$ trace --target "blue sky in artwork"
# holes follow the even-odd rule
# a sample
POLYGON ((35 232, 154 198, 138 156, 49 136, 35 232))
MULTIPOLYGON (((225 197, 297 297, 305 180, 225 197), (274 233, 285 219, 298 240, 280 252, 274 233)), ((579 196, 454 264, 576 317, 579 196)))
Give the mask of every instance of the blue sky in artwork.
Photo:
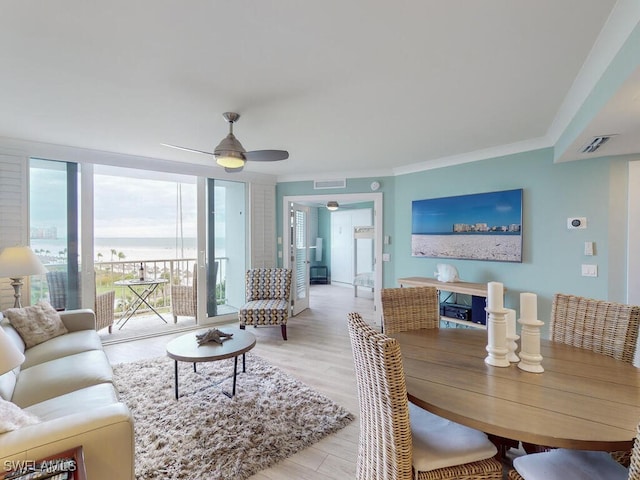
POLYGON ((453 224, 469 224, 486 223, 489 227, 516 224, 521 225, 522 207, 522 189, 513 190, 420 200, 412 201, 412 234, 426 234, 451 233, 453 224))

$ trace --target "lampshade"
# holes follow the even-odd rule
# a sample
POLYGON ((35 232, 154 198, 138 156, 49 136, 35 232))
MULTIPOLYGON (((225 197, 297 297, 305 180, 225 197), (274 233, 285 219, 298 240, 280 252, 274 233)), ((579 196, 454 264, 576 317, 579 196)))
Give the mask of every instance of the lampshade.
POLYGON ((0 255, 0 278, 16 278, 34 275, 41 275, 47 272, 46 268, 42 265, 40 261, 30 248, 26 246, 17 246, 15 247, 6 247, 0 255))
POLYGON ((228 168, 239 168, 244 166, 245 160, 244 154, 246 151, 242 145, 233 134, 231 131, 218 145, 214 150, 214 154, 216 158, 216 163, 221 166, 228 168))
POLYGON ((25 359, 24 355, 22 353, 11 340, 3 328, 0 328, 0 375, 10 371, 23 363, 25 359))
POLYGON ((339 207, 339 205, 337 201, 328 201, 326 205, 326 208, 331 211, 334 211, 338 209, 339 207))
POLYGON ((222 167, 231 168, 239 168, 244 166, 245 161, 242 155, 236 152, 228 151, 216 156, 216 163, 222 167))

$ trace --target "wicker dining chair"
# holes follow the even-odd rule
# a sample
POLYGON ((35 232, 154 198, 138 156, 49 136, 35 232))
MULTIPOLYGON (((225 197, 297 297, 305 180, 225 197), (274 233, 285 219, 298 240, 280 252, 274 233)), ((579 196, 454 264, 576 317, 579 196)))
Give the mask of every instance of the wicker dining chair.
MULTIPOLYGON (((633 364, 640 322, 640 306, 636 306, 559 293, 556 293, 553 298, 550 327, 551 340, 588 350, 611 357, 626 363, 633 364)), ((610 452, 614 459, 625 466, 629 466, 631 451, 610 452)), ((549 449, 543 446, 525 444, 525 449, 530 452, 541 452, 549 449)))
POLYGON ((628 469, 619 464, 609 455, 604 452, 576 451, 558 449, 546 452, 525 455, 514 459, 514 468, 508 471, 508 480, 582 480, 590 478, 606 480, 640 480, 640 423, 636 429, 636 435, 628 469))
POLYGON ((550 328, 551 340, 586 349, 632 364, 635 355, 640 319, 640 306, 635 306, 557 293, 554 297, 552 307, 550 328))
POLYGON ((246 325, 252 325, 256 327, 260 325, 280 325, 283 340, 287 341, 287 323, 290 313, 291 301, 290 303, 292 273, 291 269, 283 268, 254 268, 248 270, 245 275, 246 287, 246 302, 240 309, 238 315, 241 329, 245 329, 246 325))
POLYGON ((432 286, 419 286, 421 287, 389 288, 381 289, 381 298, 383 318, 383 333, 390 334, 411 330, 429 328, 439 328, 440 318, 438 290, 432 286))
POLYGON ((349 313, 348 326, 353 353, 359 399, 360 427, 359 447, 356 471, 356 480, 378 480, 493 479, 502 479, 502 465, 495 457, 497 450, 484 433, 446 420, 411 404, 408 401, 400 347, 397 340, 375 330, 364 322, 359 313, 349 313))

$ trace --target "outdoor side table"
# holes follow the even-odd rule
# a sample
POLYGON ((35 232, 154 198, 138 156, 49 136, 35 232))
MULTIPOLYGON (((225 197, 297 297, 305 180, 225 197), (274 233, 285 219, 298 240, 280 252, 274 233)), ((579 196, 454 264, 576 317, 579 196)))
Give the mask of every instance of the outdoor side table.
POLYGON ((126 286, 135 295, 135 299, 123 314, 117 323, 122 323, 119 327, 120 330, 134 314, 139 310, 142 305, 146 305, 150 309, 164 322, 168 323, 156 310, 153 306, 149 304, 147 300, 159 286, 169 282, 166 279, 132 280, 122 280, 114 282, 114 285, 119 286, 126 286), (145 287, 141 289, 141 291, 139 287, 145 287))

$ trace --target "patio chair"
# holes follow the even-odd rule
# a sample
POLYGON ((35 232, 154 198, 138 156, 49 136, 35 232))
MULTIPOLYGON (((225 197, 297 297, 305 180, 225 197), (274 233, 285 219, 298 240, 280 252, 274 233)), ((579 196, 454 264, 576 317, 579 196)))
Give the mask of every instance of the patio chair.
POLYGON ((46 276, 49 294, 49 303, 57 310, 62 310, 66 309, 67 298, 66 300, 67 292, 67 272, 55 271, 47 271, 46 276))
MULTIPOLYGON (((171 306, 175 324, 177 321, 179 316, 197 317, 197 265, 193 265, 193 269, 192 278, 193 278, 192 285, 172 285, 170 293, 171 297, 171 306)), ((217 285, 217 278, 219 267, 219 262, 216 260, 213 264, 213 278, 217 285)))
POLYGON ((395 333, 426 328, 439 328, 440 318, 438 290, 431 286, 421 286, 423 287, 387 288, 381 290, 381 298, 383 317, 383 332, 389 335, 395 333))
POLYGON ((170 293, 171 297, 171 305, 174 322, 176 324, 179 316, 197 317, 197 266, 194 264, 193 271, 193 277, 192 285, 171 285, 171 289, 170 293))
POLYGON ((484 433, 447 420, 420 408, 408 402, 401 352, 397 340, 375 330, 364 322, 359 313, 349 313, 348 326, 352 348, 357 382, 361 426, 356 473, 356 480, 384 479, 405 480, 427 480, 463 478, 468 480, 487 479, 502 479, 502 465, 495 457, 497 450, 484 433))
MULTIPOLYGON (((94 312, 96 317, 96 332, 104 328, 108 328, 109 333, 112 333, 112 327, 114 323, 115 315, 114 311, 115 295, 115 289, 98 294, 96 291, 95 296, 94 312)), ((65 310, 67 306, 67 272, 55 271, 49 271, 46 275, 49 291, 50 304, 57 310, 65 310)))
POLYGON ((624 467, 605 452, 600 452, 559 449, 517 457, 513 462, 514 468, 508 471, 508 480, 582 480, 586 479, 621 480, 640 480, 640 424, 636 429, 636 436, 630 459, 629 469, 624 467))
POLYGON ((240 328, 244 330, 246 325, 280 325, 283 339, 287 340, 286 326, 290 313, 291 270, 284 268, 255 268, 247 271, 245 276, 246 286, 246 302, 239 311, 240 328))

